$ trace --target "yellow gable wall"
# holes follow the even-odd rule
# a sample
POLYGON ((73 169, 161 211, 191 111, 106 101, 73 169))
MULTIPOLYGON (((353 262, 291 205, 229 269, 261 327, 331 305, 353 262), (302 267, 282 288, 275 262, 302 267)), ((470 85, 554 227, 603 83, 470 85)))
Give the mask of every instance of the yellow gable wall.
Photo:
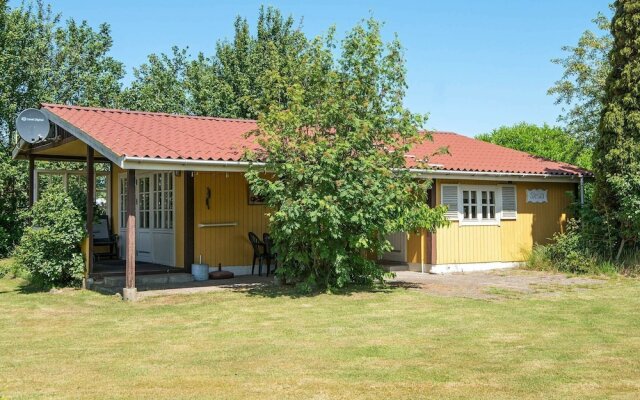
MULTIPOLYGON (((450 227, 438 229, 436 237, 436 264, 492 262, 504 262, 523 261, 528 251, 532 249, 534 243, 545 243, 556 232, 562 231, 567 218, 567 209, 571 202, 571 197, 566 193, 572 193, 576 185, 569 183, 544 183, 516 182, 518 207, 516 220, 502 220, 500 226, 459 226, 458 221, 452 221, 450 227), (546 189, 548 193, 548 203, 526 203, 526 189, 546 189)), ((440 202, 440 185, 445 184, 478 184, 482 185, 499 184, 499 182, 479 181, 437 180, 437 187, 438 204, 440 202)), ((410 237, 410 249, 415 247, 416 238, 412 246, 410 237)))
POLYGON ((220 263, 224 266, 242 266, 251 265, 253 251, 247 237, 248 232, 252 231, 262 238, 262 233, 267 232, 268 222, 265 205, 248 205, 248 186, 243 173, 232 173, 216 172, 206 173, 200 172, 195 176, 194 191, 195 210, 194 214, 195 234, 195 246, 194 259, 197 263, 201 254, 203 262, 215 267, 220 263), (236 227, 213 227, 199 228, 198 225, 207 223, 237 223, 236 227), (206 203, 207 187, 211 190, 210 207, 208 210, 206 203))

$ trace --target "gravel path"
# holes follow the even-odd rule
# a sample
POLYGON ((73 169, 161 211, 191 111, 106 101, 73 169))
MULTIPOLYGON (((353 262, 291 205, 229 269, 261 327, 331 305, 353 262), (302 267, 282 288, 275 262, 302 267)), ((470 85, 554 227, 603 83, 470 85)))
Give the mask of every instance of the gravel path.
POLYGON ((478 272, 444 274, 440 275, 406 271, 396 272, 396 277, 388 281, 393 285, 424 291, 435 295, 459 297, 480 298, 500 298, 517 296, 518 294, 537 293, 551 294, 563 290, 575 290, 584 289, 590 286, 604 284, 607 280, 583 277, 573 277, 558 273, 525 270, 521 269, 509 269, 478 272))

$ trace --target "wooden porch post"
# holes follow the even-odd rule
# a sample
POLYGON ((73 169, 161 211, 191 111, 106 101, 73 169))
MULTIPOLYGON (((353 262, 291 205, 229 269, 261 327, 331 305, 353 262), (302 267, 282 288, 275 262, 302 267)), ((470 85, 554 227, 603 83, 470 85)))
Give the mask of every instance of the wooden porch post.
POLYGON ((126 262, 125 288, 123 288, 123 300, 135 300, 137 292, 135 285, 136 241, 136 196, 135 192, 136 180, 136 174, 135 170, 131 169, 127 171, 127 203, 126 207, 127 215, 127 243, 126 247, 127 251, 126 262))
POLYGON ((184 215, 184 267, 186 272, 191 272, 191 267, 194 260, 194 234, 195 236, 194 227, 194 177, 192 171, 184 171, 184 195, 183 199, 184 215))
POLYGON ((87 191, 86 214, 87 214, 86 227, 88 236, 87 253, 87 271, 89 275, 93 273, 93 266, 94 262, 93 258, 94 254, 93 237, 93 223, 95 195, 95 179, 94 156, 94 152, 93 148, 87 145, 87 162, 86 160, 87 168, 87 191))
POLYGON ((28 159, 28 164, 29 162, 28 169, 28 205, 30 209, 35 201, 35 157, 31 154, 29 154, 28 159))

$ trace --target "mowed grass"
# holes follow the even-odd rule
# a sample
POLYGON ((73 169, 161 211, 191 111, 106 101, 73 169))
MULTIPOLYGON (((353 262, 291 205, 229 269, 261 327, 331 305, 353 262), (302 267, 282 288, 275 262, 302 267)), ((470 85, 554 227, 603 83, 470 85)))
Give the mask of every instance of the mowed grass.
POLYGON ((299 297, 270 292, 221 292, 197 295, 152 298, 132 304, 89 291, 69 290, 58 293, 30 293, 19 280, 0 279, 0 398, 146 398, 150 399, 217 398, 311 399, 464 398, 484 399, 621 398, 637 399, 640 393, 640 281, 628 279, 612 279, 602 286, 487 300, 436 297, 424 292, 402 289, 351 292, 346 294, 299 297))

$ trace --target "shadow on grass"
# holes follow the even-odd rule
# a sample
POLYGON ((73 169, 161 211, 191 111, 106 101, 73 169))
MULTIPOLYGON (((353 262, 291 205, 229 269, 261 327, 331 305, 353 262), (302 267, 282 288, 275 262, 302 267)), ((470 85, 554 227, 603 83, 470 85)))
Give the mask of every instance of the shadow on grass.
POLYGON ((370 285, 364 285, 352 284, 341 288, 328 291, 317 290, 309 292, 302 291, 293 285, 283 285, 271 284, 259 285, 239 290, 245 293, 249 296, 272 298, 282 297, 295 298, 308 298, 320 295, 329 294, 341 296, 349 296, 361 293, 379 293, 388 294, 398 288, 404 288, 408 289, 420 287, 417 285, 405 282, 392 282, 388 283, 378 283, 370 285))
POLYGON ((40 285, 35 284, 21 278, 14 277, 10 278, 5 277, 1 279, 10 280, 14 280, 20 283, 10 289, 6 290, 0 290, 0 294, 16 293, 23 294, 47 293, 52 289, 49 287, 44 287, 40 285))

